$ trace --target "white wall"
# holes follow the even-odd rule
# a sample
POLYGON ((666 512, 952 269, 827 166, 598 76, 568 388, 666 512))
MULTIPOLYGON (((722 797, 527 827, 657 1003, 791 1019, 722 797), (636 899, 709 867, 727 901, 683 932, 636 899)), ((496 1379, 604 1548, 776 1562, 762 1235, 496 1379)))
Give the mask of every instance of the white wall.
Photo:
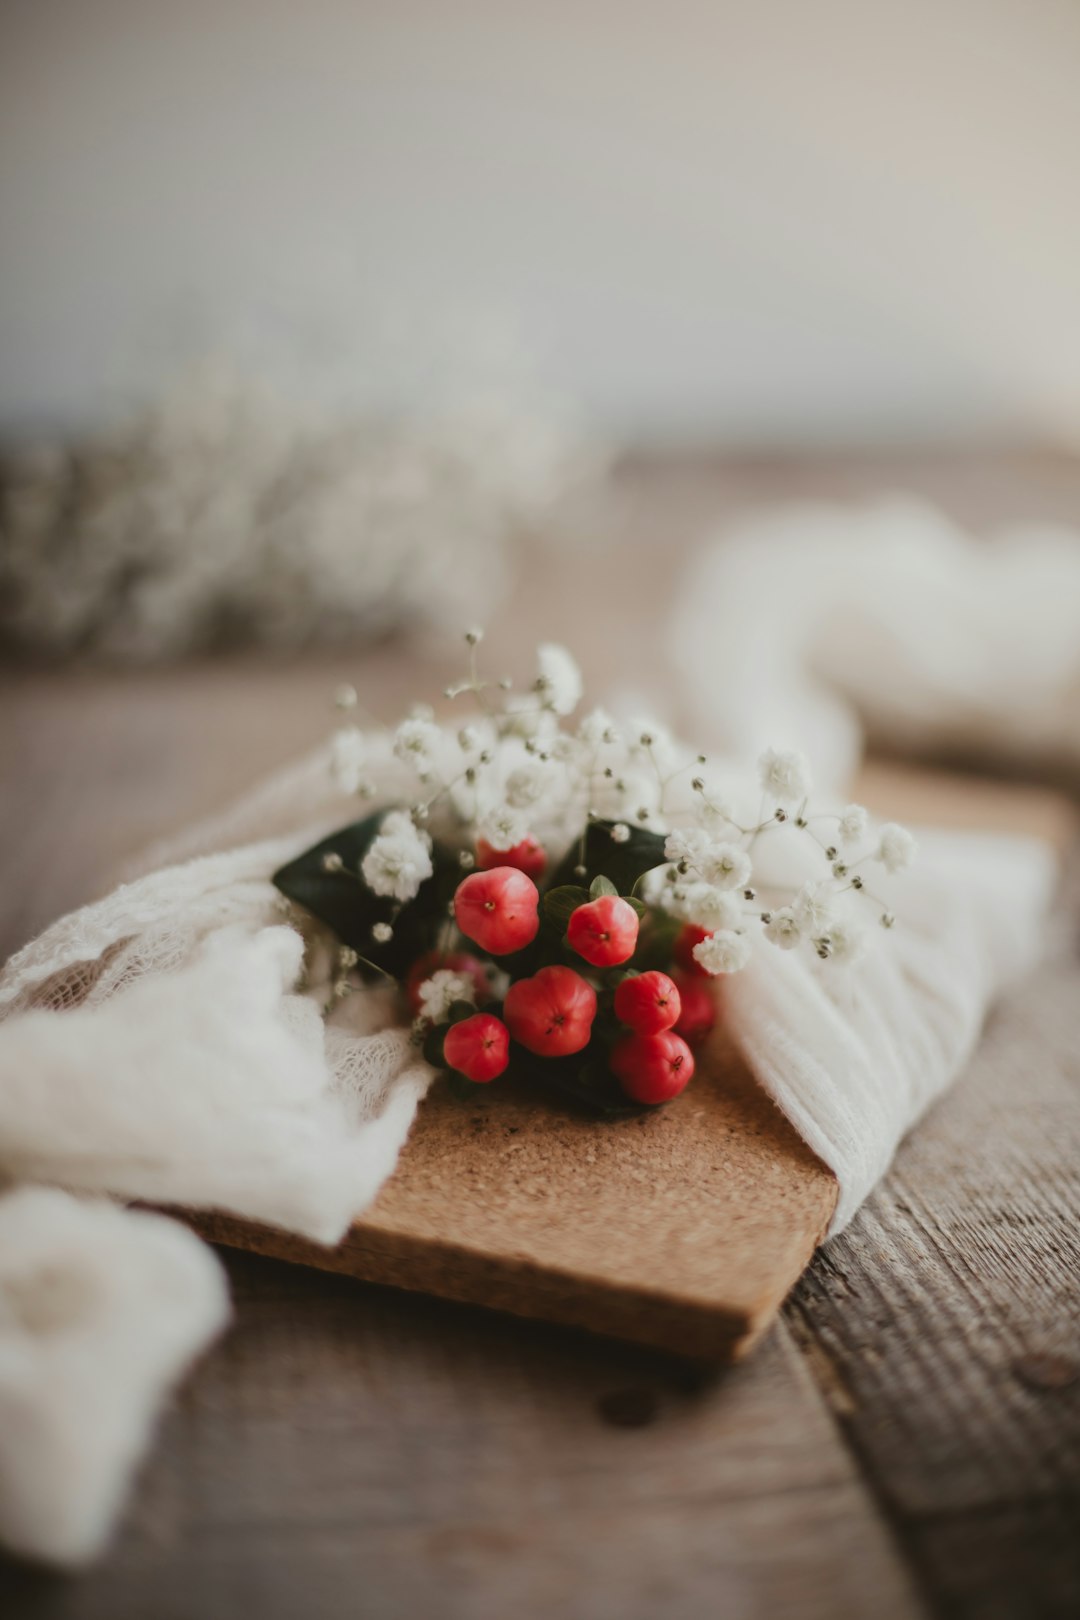
POLYGON ((1075 0, 677 0, 642 6, 616 0, 0 0, 0 426, 86 419, 153 382, 175 359, 215 341, 255 351, 301 350, 312 367, 378 402, 416 395, 431 368, 476 330, 516 333, 545 380, 575 395, 612 431, 643 437, 798 442, 1022 435, 1080 437, 1080 7, 1075 0))

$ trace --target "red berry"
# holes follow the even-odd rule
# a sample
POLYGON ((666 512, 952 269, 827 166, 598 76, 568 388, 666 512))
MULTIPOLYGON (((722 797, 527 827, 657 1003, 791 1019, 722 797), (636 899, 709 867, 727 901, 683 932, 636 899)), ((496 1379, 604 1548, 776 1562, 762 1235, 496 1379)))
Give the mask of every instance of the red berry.
POLYGON ((709 936, 707 931, 695 925, 687 924, 682 929, 676 939, 673 953, 675 962, 687 974, 698 977, 708 977, 705 969, 698 963, 693 954, 694 947, 709 936))
POLYGON ((673 1028, 688 1042, 693 1043, 707 1035, 716 1021, 717 1011, 716 1001, 707 981, 699 977, 688 977, 678 982, 682 1011, 673 1028))
POLYGON ((473 1082, 484 1083, 492 1081, 505 1071, 509 1060, 509 1033, 504 1023, 492 1014, 476 1013, 451 1026, 446 1032, 443 1049, 444 1059, 448 1066, 461 1073, 473 1082))
POLYGON ((504 1013, 512 1038, 533 1053, 547 1057, 565 1056, 582 1050, 589 1042, 597 1005, 596 993, 590 984, 571 968, 557 965, 542 968, 532 977, 520 980, 511 985, 505 997, 504 1013))
POLYGON ((474 986, 478 1002, 490 997, 489 981, 484 965, 477 957, 461 952, 444 952, 433 950, 425 953, 414 962, 408 972, 404 986, 406 995, 413 1013, 419 1014, 421 1007, 419 992, 420 986, 436 972, 442 970, 449 970, 469 978, 474 986))
POLYGON ((651 1034, 676 1026, 681 1012, 681 1000, 679 990, 671 978, 659 971, 650 971, 622 980, 614 996, 614 1009, 618 1018, 638 1034, 651 1034))
POLYGON ((625 1092, 635 1101, 646 1104, 662 1104, 680 1094, 694 1075, 694 1057, 684 1040, 669 1029, 648 1035, 630 1034, 618 1041, 611 1051, 609 1065, 625 1092))
POLYGON ((454 898, 454 911, 458 927, 464 935, 493 955, 505 955, 521 949, 534 939, 539 927, 537 888, 529 877, 512 867, 500 866, 487 871, 472 873, 459 885, 454 898))
POLYGON ((570 946, 594 967, 609 967, 625 962, 632 956, 637 944, 639 921, 636 910, 624 899, 609 894, 580 906, 571 914, 567 929, 567 938, 570 946))
POLYGON ((486 870, 501 866, 514 868, 535 879, 542 875, 547 865, 546 851, 532 835, 527 836, 509 850, 496 850, 482 838, 477 840, 476 855, 479 869, 486 870))

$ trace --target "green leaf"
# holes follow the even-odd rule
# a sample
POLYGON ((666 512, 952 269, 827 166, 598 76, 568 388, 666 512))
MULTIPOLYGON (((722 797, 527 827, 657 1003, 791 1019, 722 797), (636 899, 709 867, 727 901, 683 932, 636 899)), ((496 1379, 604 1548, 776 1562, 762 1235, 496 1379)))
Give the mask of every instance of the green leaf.
POLYGON ((449 1009, 448 1020, 451 1025, 457 1024, 474 1015, 477 1011, 476 1005, 464 1000, 459 1000, 452 1003, 449 1009))
POLYGON ((619 892, 615 884, 606 875, 600 874, 592 882, 589 889, 590 896, 593 900, 607 896, 618 897, 619 892))
POLYGON ((565 933, 570 917, 581 905, 588 903, 590 897, 589 891, 582 887, 570 884, 563 884, 548 890, 542 898, 544 919, 561 933, 565 933))
POLYGON ((415 958, 438 945, 447 914, 447 908, 462 874, 455 853, 436 844, 433 851, 434 876, 425 882, 414 899, 401 907, 391 899, 376 897, 359 876, 360 865, 389 810, 385 808, 328 836, 274 873, 273 882, 281 892, 326 924, 342 942, 396 978, 402 978, 415 958), (389 923, 394 931, 391 940, 381 944, 372 938, 374 924, 389 923), (342 870, 327 871, 323 865, 326 855, 339 856, 342 870))
POLYGON ((632 894, 636 882, 646 872, 664 863, 664 836, 639 825, 627 825, 629 835, 625 842, 617 842, 610 837, 614 822, 603 820, 589 822, 584 841, 584 855, 582 860, 581 844, 576 840, 553 877, 553 887, 579 881, 574 874, 579 861, 586 867, 586 882, 591 882, 600 876, 610 879, 617 893, 625 896, 632 894))
POLYGON ((434 1068, 441 1068, 444 1064, 444 1040, 446 1032, 446 1026, 432 1026, 427 1032, 424 1038, 422 1049, 422 1054, 425 1060, 434 1068))

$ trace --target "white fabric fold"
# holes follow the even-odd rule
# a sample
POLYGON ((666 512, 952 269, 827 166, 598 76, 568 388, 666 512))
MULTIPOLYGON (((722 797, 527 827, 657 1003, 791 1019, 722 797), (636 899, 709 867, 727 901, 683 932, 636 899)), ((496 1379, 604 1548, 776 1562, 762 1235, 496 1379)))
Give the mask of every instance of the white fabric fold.
POLYGON ((667 639, 701 743, 750 759, 766 744, 799 747, 813 759, 819 785, 848 783, 861 757, 864 732, 898 751, 953 752, 1023 768, 1080 771, 1080 535, 1070 529, 1031 524, 984 539, 974 538, 934 509, 912 498, 896 497, 863 506, 792 504, 750 515, 699 550, 680 584, 667 639))
POLYGON ((102 1549, 146 1446, 162 1399, 189 1364, 225 1325, 229 1307, 222 1269, 210 1250, 186 1229, 157 1215, 125 1210, 100 1201, 80 1201, 54 1188, 24 1187, 0 1197, 0 1542, 22 1555, 63 1565, 82 1565, 102 1549))
POLYGON ((991 999, 1035 965, 1041 953, 1058 863, 1048 845, 1031 838, 921 831, 918 863, 896 888, 897 926, 879 946, 848 972, 801 952, 758 951, 745 972, 724 981, 726 1022, 752 1071, 815 1152, 836 1174, 840 1190, 830 1236, 844 1228, 887 1168, 904 1134, 957 1076, 975 1044, 991 999))

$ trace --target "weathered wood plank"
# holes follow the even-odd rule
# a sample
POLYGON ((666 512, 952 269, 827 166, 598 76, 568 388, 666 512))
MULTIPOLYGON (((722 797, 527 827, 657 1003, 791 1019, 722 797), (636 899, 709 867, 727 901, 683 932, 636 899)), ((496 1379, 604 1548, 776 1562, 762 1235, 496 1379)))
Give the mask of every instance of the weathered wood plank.
POLYGON ((436 1615, 451 1620, 535 1620, 558 1612, 576 1620, 696 1620, 708 1613, 757 1620, 828 1620, 862 1615, 869 1591, 882 1620, 907 1620, 924 1612, 797 1353, 781 1332, 749 1363, 724 1376, 697 1374, 681 1361, 561 1330, 373 1288, 303 1269, 234 1255, 228 1261, 238 1308, 237 1326, 183 1390, 146 1470, 117 1549, 99 1569, 70 1584, 0 1565, 0 1611, 30 1620, 232 1619, 247 1610, 270 1620, 362 1614, 380 1620, 436 1615))
POLYGON ((1015 1617, 1078 1612, 1072 1603, 1080 1580, 1080 1519, 1069 1537, 1050 1547, 1080 1497, 1080 978, 1072 937, 1074 906, 1066 910, 1067 932, 1050 964, 999 1007, 967 1075, 904 1145, 893 1171, 848 1232, 820 1254, 789 1306, 789 1319, 889 1516, 899 1524, 927 1584, 962 1613, 1015 1617))

